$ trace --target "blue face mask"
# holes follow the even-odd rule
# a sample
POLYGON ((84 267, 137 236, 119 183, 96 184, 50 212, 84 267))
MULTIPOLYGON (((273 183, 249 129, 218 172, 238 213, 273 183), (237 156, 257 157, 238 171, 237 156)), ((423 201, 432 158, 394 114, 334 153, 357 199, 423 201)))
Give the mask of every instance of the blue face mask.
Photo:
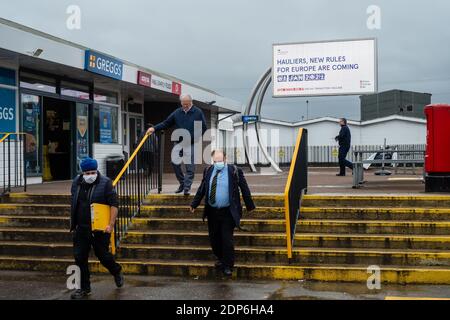
POLYGON ((221 170, 225 167, 225 163, 223 162, 216 162, 215 161, 214 166, 216 169, 216 170, 220 171, 221 170))

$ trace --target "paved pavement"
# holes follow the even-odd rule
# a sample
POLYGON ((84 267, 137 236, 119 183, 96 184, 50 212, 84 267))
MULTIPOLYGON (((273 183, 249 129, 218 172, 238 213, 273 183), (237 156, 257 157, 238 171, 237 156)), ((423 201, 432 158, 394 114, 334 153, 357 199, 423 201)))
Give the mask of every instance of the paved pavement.
MULTIPOLYGON (((374 170, 366 171, 365 178, 367 182, 361 189, 352 189, 352 176, 350 174, 345 177, 336 177, 337 168, 310 168, 308 178, 308 194, 353 194, 357 195, 378 194, 419 194, 424 195, 424 185, 421 180, 422 177, 420 169, 416 169, 416 174, 401 174, 389 176, 374 176, 374 170)), ((284 172, 280 174, 273 174, 269 168, 265 168, 261 174, 256 174, 247 172, 246 177, 253 193, 283 193, 287 177, 288 168, 284 168, 284 172)), ((29 185, 27 191, 31 193, 41 193, 68 194, 70 191, 70 181, 61 181, 57 182, 52 182, 36 185, 29 185)), ((164 174, 163 179, 163 193, 172 193, 178 188, 178 184, 173 174, 164 174)), ((197 189, 201 178, 201 174, 197 174, 193 186, 193 193, 197 189)))
MULTIPOLYGON (((369 290, 364 283, 328 283, 297 281, 240 281, 219 279, 215 280, 200 280, 192 278, 145 276, 126 276, 124 288, 116 289, 112 277, 105 275, 93 275, 91 284, 93 292, 89 299, 96 300, 201 300, 267 300, 289 299, 294 300, 363 300, 367 299, 378 300, 388 297, 437 298, 450 298, 450 286, 418 286, 382 285, 380 290, 369 290)), ((66 277, 63 271, 59 274, 38 272, 0 271, 0 300, 8 299, 13 300, 61 300, 70 299, 70 291, 66 289, 66 277)))

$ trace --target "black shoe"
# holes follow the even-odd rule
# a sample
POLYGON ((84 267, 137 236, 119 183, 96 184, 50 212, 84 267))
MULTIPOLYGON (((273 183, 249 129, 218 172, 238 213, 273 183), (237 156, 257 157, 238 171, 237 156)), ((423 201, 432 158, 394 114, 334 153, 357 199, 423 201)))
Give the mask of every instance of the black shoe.
POLYGON ((336 174, 336 176, 340 176, 341 177, 345 176, 345 174, 336 174))
POLYGON ((189 196, 190 194, 190 190, 184 190, 184 196, 189 196))
POLYGON ((217 261, 215 264, 215 268, 218 269, 223 269, 223 265, 221 261, 217 261))
POLYGON ((174 192, 177 194, 183 192, 184 188, 184 186, 182 185, 178 186, 180 187, 174 192))
POLYGON ((229 267, 225 267, 224 266, 223 273, 226 277, 231 277, 232 275, 232 271, 229 267))
POLYGON ((123 274, 121 271, 120 273, 114 276, 114 280, 116 285, 118 288, 122 287, 124 283, 124 279, 123 274))
POLYGON ((71 299, 76 300, 84 299, 91 295, 91 290, 89 289, 86 290, 78 289, 73 293, 71 295, 71 299))

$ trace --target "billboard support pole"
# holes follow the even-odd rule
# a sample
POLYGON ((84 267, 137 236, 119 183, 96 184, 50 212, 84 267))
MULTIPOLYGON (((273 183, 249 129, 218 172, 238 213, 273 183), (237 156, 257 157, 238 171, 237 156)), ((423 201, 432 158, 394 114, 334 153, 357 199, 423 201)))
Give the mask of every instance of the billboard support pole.
MULTIPOLYGON (((244 109, 243 115, 246 116, 250 115, 251 108, 256 97, 259 91, 259 93, 256 104, 256 115, 260 118, 261 111, 263 99, 267 89, 271 81, 272 77, 272 69, 270 66, 264 73, 257 82, 253 89, 247 104, 244 109)), ((275 172, 281 173, 282 171, 272 158, 267 151, 267 147, 262 144, 260 137, 260 124, 256 121, 255 126, 256 134, 258 145, 263 153, 264 157, 268 160, 275 172)), ((252 172, 257 172, 256 168, 254 164, 250 155, 248 136, 248 123, 243 123, 243 142, 245 154, 252 172)))

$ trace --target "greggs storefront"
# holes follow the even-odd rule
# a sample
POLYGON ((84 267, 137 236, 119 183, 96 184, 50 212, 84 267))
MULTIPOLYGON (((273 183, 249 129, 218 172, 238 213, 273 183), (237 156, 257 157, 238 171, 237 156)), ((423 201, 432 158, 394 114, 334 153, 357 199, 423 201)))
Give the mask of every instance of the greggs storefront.
MULTIPOLYGON (((160 122, 179 106, 180 93, 189 93, 194 96, 194 103, 205 111, 211 129, 216 128, 219 112, 234 112, 240 110, 240 104, 225 98, 209 90, 155 71, 150 70, 97 51, 47 35, 22 25, 0 18, 0 133, 23 133, 26 137, 22 164, 27 176, 28 184, 71 179, 80 171, 79 162, 87 156, 95 157, 99 163, 99 171, 105 172, 106 158, 113 156, 129 157, 140 136, 150 124, 160 122)), ((169 153, 171 148, 170 134, 165 142, 169 153)))

